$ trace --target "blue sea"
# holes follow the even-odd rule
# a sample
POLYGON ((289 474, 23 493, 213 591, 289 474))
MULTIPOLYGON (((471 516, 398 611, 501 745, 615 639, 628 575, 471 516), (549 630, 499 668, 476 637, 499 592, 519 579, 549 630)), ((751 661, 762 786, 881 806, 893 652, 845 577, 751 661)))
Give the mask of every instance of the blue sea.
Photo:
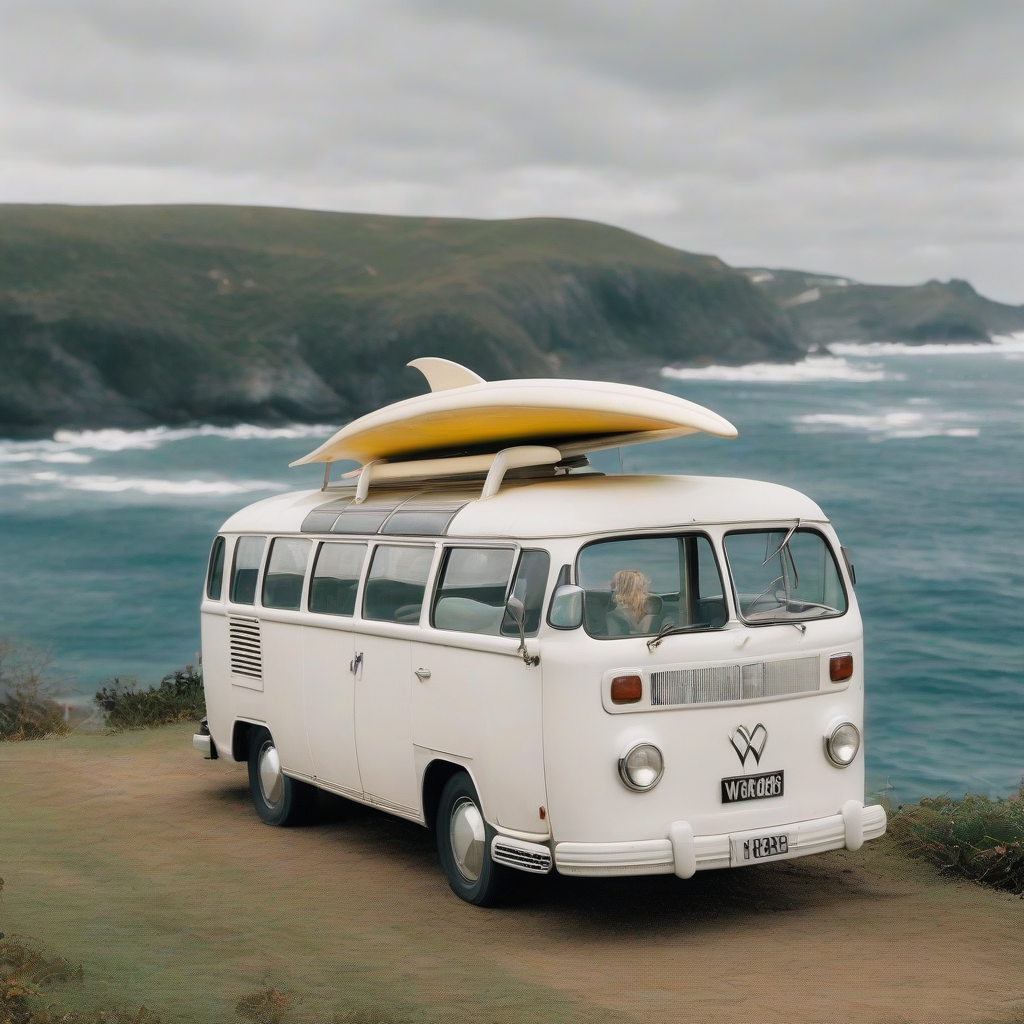
MULTIPOLYGON (((1004 795, 1016 789, 1024 772, 1024 336, 985 346, 838 345, 795 366, 709 367, 664 374, 661 387, 721 412, 740 428, 738 441, 692 437, 599 454, 593 462, 608 473, 623 471, 745 476, 789 484, 809 494, 824 508, 853 554, 866 633, 868 789, 901 802, 939 793, 1004 795)), ((16 637, 50 650, 66 693, 84 701, 105 679, 135 677, 144 685, 195 659, 199 641, 197 609, 209 544, 220 524, 234 509, 278 491, 320 486, 319 467, 287 468, 337 427, 326 425, 272 429, 250 426, 59 432, 50 440, 0 442, 0 637, 16 637)))

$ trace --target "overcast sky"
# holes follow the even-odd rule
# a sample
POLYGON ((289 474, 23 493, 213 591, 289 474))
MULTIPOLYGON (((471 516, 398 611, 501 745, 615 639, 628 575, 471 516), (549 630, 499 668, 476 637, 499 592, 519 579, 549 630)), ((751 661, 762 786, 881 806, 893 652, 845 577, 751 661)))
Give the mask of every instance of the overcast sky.
POLYGON ((0 201, 97 203, 202 201, 475 217, 574 216, 614 223, 685 249, 718 254, 731 264, 798 267, 891 284, 964 276, 992 298, 1024 303, 1024 2, 1016 0, 416 0, 0 0, 0 201))

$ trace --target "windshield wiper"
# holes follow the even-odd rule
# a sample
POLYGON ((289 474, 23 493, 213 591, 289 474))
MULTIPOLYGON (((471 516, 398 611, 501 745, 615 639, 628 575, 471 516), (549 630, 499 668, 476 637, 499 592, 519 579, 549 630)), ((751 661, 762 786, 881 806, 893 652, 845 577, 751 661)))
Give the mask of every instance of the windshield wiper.
MULTIPOLYGON (((767 563, 784 549, 788 548, 789 542, 793 534, 799 527, 801 521, 798 517, 793 526, 789 529, 780 545, 769 555, 767 555, 762 563, 762 566, 767 565, 767 563)), ((791 551, 790 556, 792 560, 791 551)))
POLYGON ((666 637, 672 635, 700 629, 711 628, 712 623, 708 622, 695 623, 684 626, 676 626, 674 622, 668 621, 664 623, 655 636, 650 638, 647 642, 648 649, 652 652, 659 646, 666 637))

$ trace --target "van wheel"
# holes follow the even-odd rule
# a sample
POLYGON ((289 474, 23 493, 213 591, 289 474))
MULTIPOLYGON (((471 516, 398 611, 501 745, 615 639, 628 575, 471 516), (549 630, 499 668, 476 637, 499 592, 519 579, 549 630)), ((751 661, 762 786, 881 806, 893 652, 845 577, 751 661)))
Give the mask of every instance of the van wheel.
POLYGON ((489 906, 499 901, 506 891, 510 878, 511 870, 492 861, 489 844, 494 834, 484 820, 478 795, 467 772, 459 772, 448 780, 441 794, 436 821, 436 837, 441 863, 453 891, 462 899, 479 906, 489 906))
POLYGON ((270 732, 264 727, 252 729, 248 762, 248 770, 250 789, 255 808, 261 820, 272 825, 285 826, 299 824, 309 818, 316 803, 317 793, 316 787, 295 780, 283 774, 279 755, 270 732))

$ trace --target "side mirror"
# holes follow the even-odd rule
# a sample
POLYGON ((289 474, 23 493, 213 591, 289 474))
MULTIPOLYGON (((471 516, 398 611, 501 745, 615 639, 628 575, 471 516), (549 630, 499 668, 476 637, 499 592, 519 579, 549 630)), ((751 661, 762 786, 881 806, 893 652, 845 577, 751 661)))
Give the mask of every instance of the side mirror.
POLYGON ((583 623, 584 601, 584 590, 576 585, 565 584, 557 588, 553 595, 548 618, 549 624, 555 628, 563 630, 572 630, 577 628, 583 623))
POLYGON ((523 601, 515 596, 510 596, 507 602, 506 608, 508 613, 516 623, 520 634, 520 646, 518 652, 528 666, 534 666, 539 663, 539 657, 529 655, 526 644, 525 627, 525 607, 523 601))

